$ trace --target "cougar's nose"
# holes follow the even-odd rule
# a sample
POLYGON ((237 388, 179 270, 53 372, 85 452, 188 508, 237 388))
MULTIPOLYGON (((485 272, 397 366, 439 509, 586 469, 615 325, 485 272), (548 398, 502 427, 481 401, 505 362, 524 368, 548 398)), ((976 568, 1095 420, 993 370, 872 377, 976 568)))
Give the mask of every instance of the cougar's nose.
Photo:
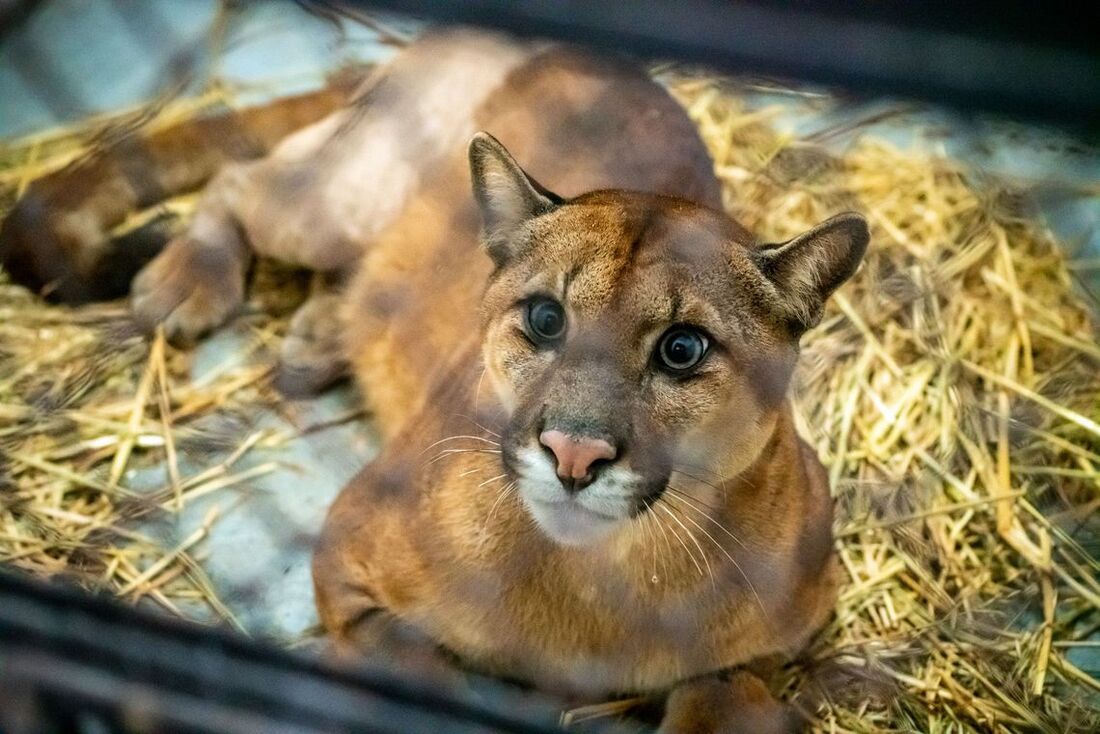
POLYGON ((593 466, 600 461, 611 461, 618 455, 615 447, 605 440, 587 437, 573 436, 558 430, 546 430, 541 433, 539 439, 541 444, 546 447, 554 454, 557 465, 557 474, 567 489, 576 490, 582 489, 594 480, 593 466))

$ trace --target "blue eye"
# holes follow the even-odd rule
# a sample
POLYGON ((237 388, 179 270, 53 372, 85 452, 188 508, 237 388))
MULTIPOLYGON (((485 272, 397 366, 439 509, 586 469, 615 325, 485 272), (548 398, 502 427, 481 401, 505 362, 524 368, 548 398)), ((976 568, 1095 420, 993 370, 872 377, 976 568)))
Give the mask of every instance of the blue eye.
POLYGON ((659 365, 667 371, 674 373, 683 373, 696 367, 705 357, 709 343, 705 335, 696 330, 689 327, 674 327, 662 336, 657 348, 656 354, 659 365))
POLYGON ((566 325, 566 318, 563 307, 556 301, 549 298, 541 298, 528 303, 525 320, 528 333, 532 340, 538 343, 552 342, 558 339, 564 334, 566 325))

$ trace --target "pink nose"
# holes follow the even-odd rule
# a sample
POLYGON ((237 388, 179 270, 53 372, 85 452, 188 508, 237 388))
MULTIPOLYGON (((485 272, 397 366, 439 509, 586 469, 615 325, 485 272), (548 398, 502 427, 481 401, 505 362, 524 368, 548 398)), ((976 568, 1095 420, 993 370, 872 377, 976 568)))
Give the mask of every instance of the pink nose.
POLYGON ((578 488, 582 488, 592 481, 590 469, 597 460, 613 460, 617 454, 616 449, 607 441, 595 438, 571 436, 557 430, 548 430, 541 433, 539 439, 541 444, 552 450, 557 462, 557 474, 566 484, 578 488))

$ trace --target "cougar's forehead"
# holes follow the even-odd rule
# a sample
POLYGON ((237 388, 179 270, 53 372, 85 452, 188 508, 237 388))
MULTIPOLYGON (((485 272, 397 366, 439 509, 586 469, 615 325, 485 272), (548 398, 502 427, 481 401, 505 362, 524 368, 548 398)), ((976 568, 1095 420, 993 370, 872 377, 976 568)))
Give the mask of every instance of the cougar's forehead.
POLYGON ((541 219, 531 235, 537 246, 531 248, 526 259, 523 288, 528 292, 547 292, 564 298, 577 316, 594 321, 611 320, 617 330, 632 325, 631 331, 661 324, 688 322, 719 332, 732 325, 744 295, 751 292, 754 273, 745 253, 752 237, 725 216, 688 202, 645 195, 618 194, 579 200, 541 219))

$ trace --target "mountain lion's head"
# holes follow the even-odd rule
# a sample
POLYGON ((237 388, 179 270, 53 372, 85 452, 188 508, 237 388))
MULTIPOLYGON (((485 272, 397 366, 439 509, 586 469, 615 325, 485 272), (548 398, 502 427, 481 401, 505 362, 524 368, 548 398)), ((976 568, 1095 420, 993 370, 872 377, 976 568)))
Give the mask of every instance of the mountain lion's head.
POLYGON ((800 336, 819 321, 825 299, 856 271, 868 243, 867 223, 855 213, 836 216, 785 244, 761 245, 726 214, 681 199, 628 191, 597 191, 564 201, 527 176, 498 141, 480 132, 469 145, 473 187, 483 213, 485 246, 495 265, 483 302, 483 352, 487 377, 509 416, 501 441, 503 460, 529 513, 547 535, 565 545, 594 543, 625 520, 646 511, 678 472, 713 485, 746 469, 759 454, 770 435, 796 360, 800 336))

